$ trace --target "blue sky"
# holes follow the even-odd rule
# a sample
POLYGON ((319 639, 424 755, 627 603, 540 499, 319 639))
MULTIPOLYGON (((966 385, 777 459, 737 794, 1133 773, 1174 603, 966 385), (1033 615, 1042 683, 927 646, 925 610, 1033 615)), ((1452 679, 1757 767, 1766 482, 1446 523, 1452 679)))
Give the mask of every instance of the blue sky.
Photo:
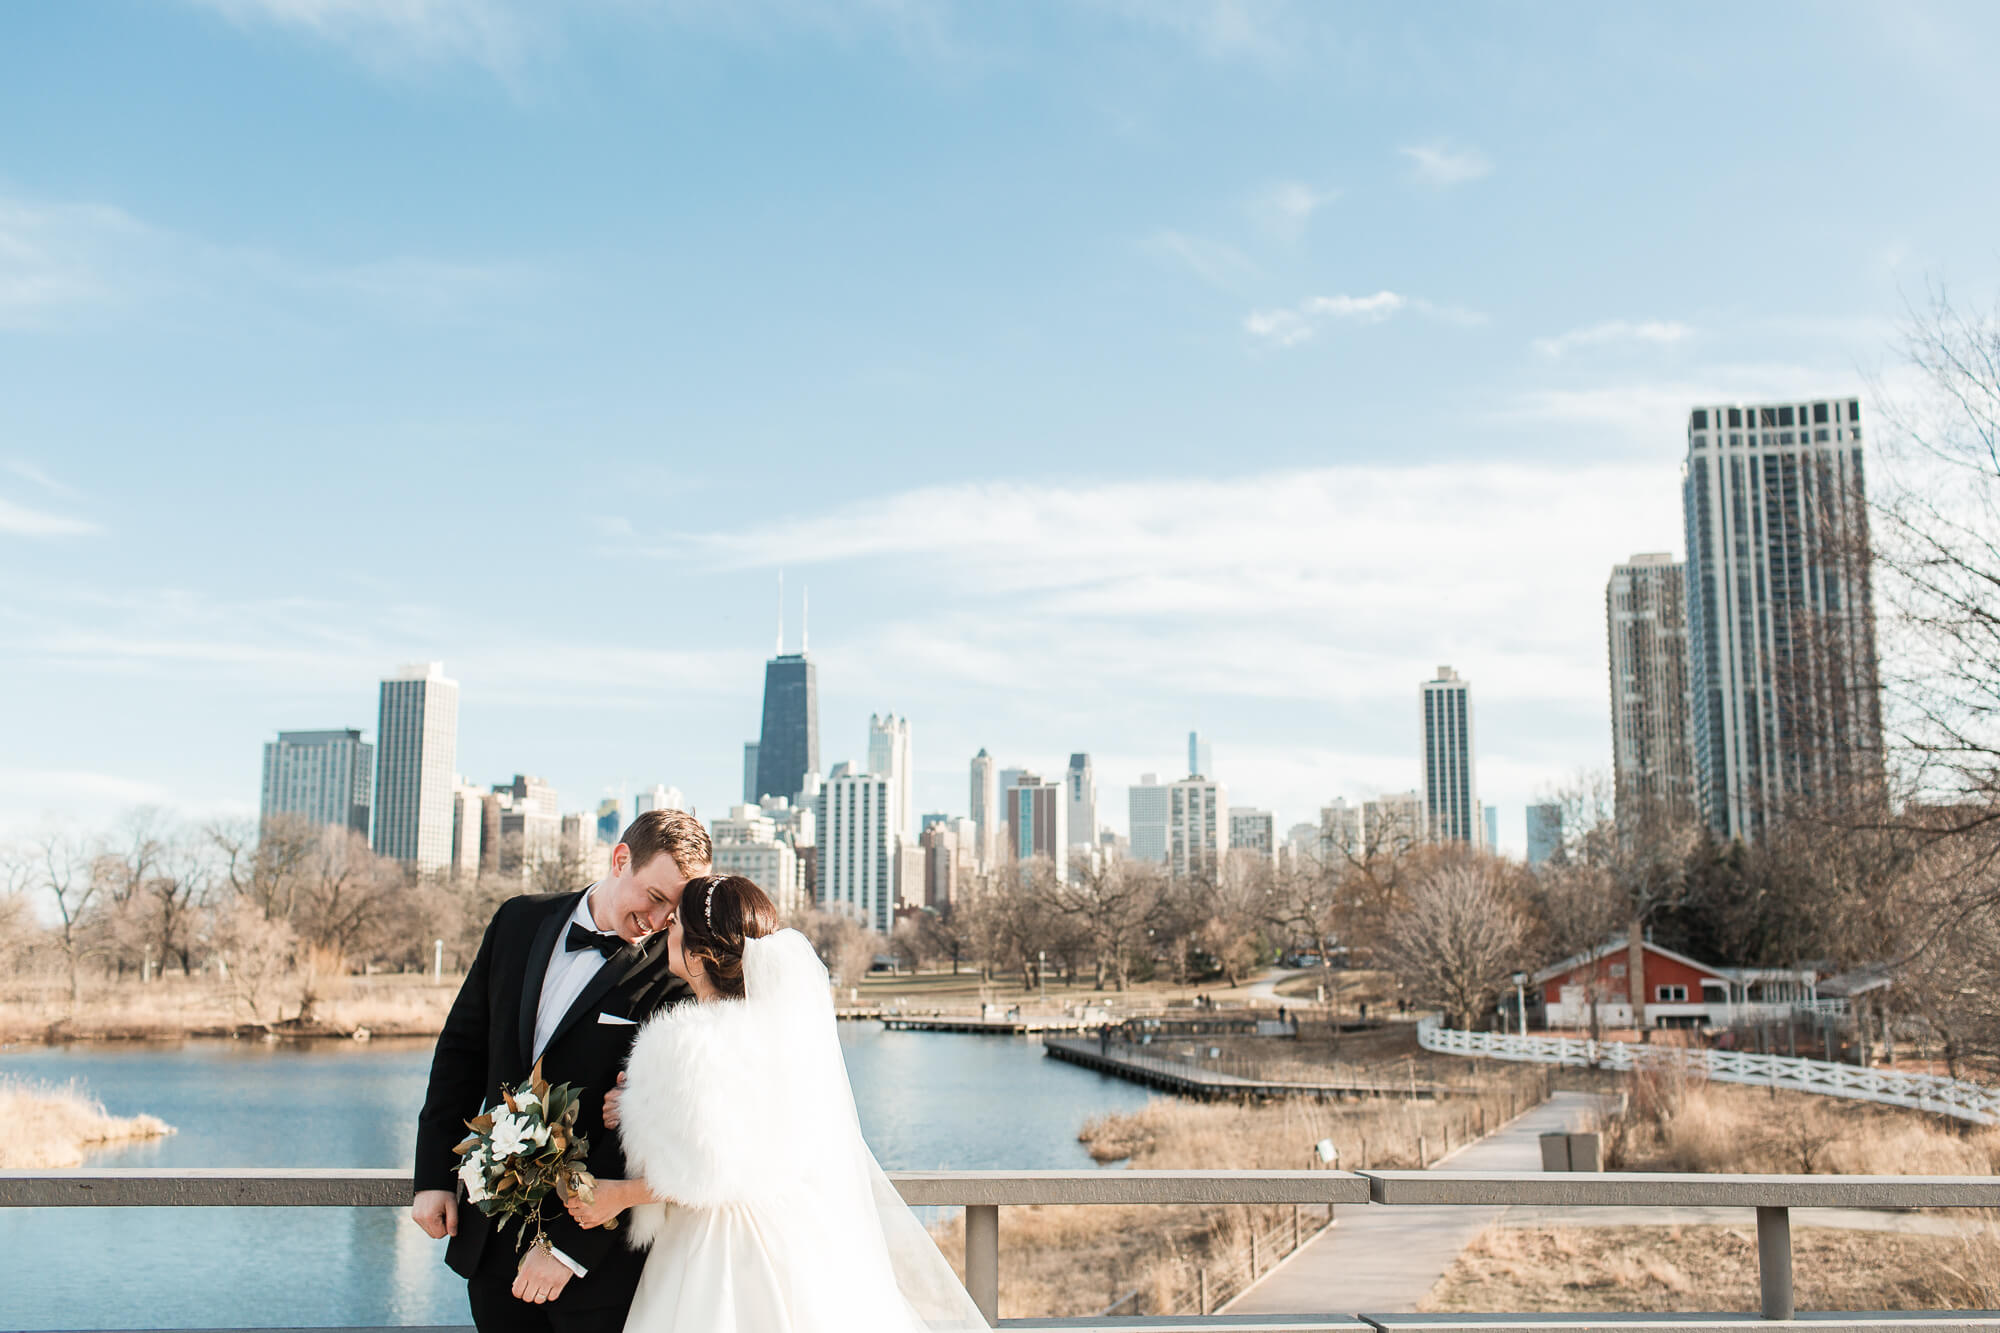
POLYGON ((706 815, 733 802, 774 632, 776 581, 810 586, 826 760, 863 759, 871 710, 911 716, 920 806, 962 811, 970 754, 1046 769, 1091 750, 1113 825, 1139 772, 1178 770, 1190 726, 1209 734, 1233 801, 1305 820, 1323 800, 1415 784, 1419 682, 1448 662, 1474 682, 1482 792, 1518 846, 1522 804, 1566 773, 1609 763, 1601 586, 1613 560, 1681 546, 1677 475, 1693 403, 1862 392, 1896 381, 1893 343, 1904 302, 1935 281, 1984 304, 1995 292, 2000 11, 1986 5, 1381 6, 1126 2, 996 5, 658 0, 78 0, 0 10, 0 720, 0 830, 155 801, 202 814, 254 808, 259 744, 279 729, 374 724, 375 680, 399 661, 441 658, 463 686, 461 769, 478 783, 539 772, 576 808, 661 780, 684 787, 706 815))

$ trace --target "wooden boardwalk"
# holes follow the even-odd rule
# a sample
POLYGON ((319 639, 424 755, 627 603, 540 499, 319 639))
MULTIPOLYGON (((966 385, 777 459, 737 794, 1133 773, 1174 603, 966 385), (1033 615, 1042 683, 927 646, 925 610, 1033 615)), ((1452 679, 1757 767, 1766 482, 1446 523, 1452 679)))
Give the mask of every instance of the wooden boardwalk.
POLYGON ((1098 1024, 1088 1024, 1080 1018, 1057 1015, 991 1019, 966 1015, 908 1015, 884 1012, 877 1017, 889 1031, 922 1031, 1002 1035, 1030 1035, 1054 1032, 1082 1032, 1098 1024))
POLYGON ((1165 1091, 1205 1100, 1307 1097, 1324 1100, 1372 1097, 1413 1097, 1428 1100, 1472 1090, 1450 1085, 1353 1079, 1318 1082, 1301 1082, 1259 1079, 1205 1069, 1170 1059, 1144 1054, 1129 1045, 1115 1042, 1106 1052, 1097 1040, 1051 1037, 1044 1042, 1046 1056, 1165 1091))

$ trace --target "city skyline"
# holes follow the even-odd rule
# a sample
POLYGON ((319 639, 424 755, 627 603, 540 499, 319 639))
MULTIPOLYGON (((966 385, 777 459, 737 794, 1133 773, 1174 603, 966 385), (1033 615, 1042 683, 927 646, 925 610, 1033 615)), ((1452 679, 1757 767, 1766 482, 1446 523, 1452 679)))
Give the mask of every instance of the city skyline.
POLYGON ((487 782, 530 770, 584 807, 664 781, 708 814, 739 801, 778 571, 819 608, 823 769, 864 758, 862 723, 887 704, 916 723, 913 807, 957 810, 973 752, 1052 776, 1087 750, 1109 825, 1141 772, 1183 777, 1182 736, 1212 737, 1229 790, 1291 825, 1327 801, 1415 787, 1410 683, 1449 660, 1480 684, 1479 798, 1501 807, 1502 845, 1521 850, 1523 806, 1579 770, 1608 768, 1602 576, 1632 551, 1679 551, 1686 413, 1705 403, 1876 400, 1899 386, 1894 338, 1909 297, 1935 280, 1983 305, 2000 278, 1989 235, 2000 182, 1962 167, 1987 153, 1985 73, 1964 54, 1991 48, 2000 15, 1969 3, 1792 18, 1744 7, 1628 13, 1561 4, 1413 26, 1395 6, 960 7, 919 33, 887 8, 823 25, 765 9, 740 29, 692 15, 465 0, 420 25, 260 0, 123 7, 84 0, 12 11, 0 56, 0 562, 0 644, 19 700, 0 770, 0 828, 108 820, 135 804, 254 819, 257 750, 281 728, 367 727, 385 663, 446 659, 467 690, 458 768, 487 782), (1762 55, 1782 48, 1816 73, 1803 87, 1771 82, 1762 55), (1805 219, 1800 181, 1865 181, 1805 219), (1727 183, 1731 210, 1689 209, 1691 180, 1727 183))

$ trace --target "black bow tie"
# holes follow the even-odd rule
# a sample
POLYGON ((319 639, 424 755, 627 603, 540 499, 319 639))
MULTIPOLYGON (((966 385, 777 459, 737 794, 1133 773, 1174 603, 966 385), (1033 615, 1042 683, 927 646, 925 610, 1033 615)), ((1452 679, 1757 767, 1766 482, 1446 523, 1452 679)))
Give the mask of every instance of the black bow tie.
POLYGON ((619 935, 601 933, 589 930, 572 921, 565 941, 567 951, 573 952, 593 948, 597 950, 606 958, 611 957, 626 947, 626 942, 619 935))

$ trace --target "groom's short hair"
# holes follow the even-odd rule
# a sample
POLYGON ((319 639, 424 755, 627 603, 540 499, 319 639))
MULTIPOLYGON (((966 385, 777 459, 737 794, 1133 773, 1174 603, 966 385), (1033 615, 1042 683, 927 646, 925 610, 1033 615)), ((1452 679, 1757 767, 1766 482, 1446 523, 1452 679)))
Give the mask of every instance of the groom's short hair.
POLYGON ((639 814, 626 829, 621 840, 631 850, 631 869, 638 870, 662 854, 668 855, 683 875, 689 877, 709 871, 713 855, 711 839, 699 820, 687 811, 656 809, 639 814))

